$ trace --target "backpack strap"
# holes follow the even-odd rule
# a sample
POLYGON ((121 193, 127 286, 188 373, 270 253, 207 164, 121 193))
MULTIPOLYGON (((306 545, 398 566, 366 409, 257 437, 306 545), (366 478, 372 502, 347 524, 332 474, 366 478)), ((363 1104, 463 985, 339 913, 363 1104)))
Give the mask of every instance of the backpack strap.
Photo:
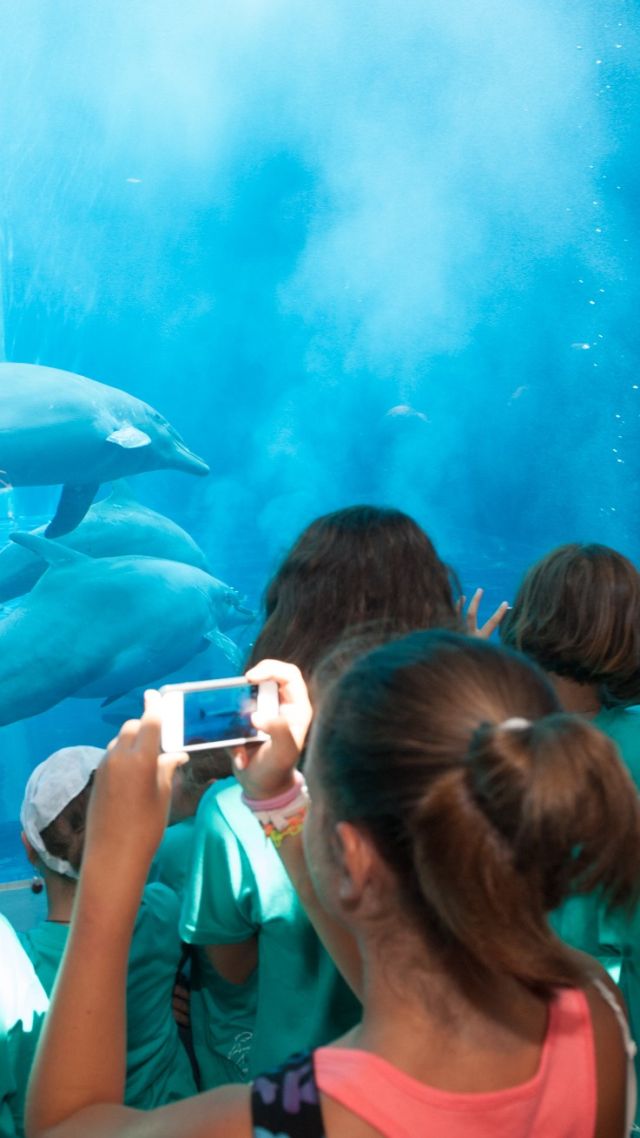
POLYGON ((277 1069, 259 1077, 253 1082, 251 1098, 252 1120, 254 1138, 269 1138, 272 1134, 282 1138, 325 1138, 325 1134, 318 1090, 315 1078, 312 1052, 295 1054, 277 1069))

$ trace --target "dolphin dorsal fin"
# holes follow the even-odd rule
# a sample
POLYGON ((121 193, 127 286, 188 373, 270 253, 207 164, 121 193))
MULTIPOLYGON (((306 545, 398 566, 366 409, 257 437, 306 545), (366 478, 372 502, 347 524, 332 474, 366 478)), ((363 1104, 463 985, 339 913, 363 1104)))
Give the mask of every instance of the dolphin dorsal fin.
POLYGON ((119 446, 124 449, 134 449, 150 445, 151 441, 150 436, 138 428, 130 424, 125 424, 112 432, 105 441, 119 446))
POLYGON ((87 556, 60 543, 34 534, 16 531, 9 535, 11 540, 27 549, 55 568, 91 560, 87 556))

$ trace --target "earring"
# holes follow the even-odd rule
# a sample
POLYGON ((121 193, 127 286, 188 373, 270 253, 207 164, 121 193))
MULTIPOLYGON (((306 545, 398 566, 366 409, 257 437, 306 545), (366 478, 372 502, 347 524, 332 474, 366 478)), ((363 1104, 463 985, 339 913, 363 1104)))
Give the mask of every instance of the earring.
POLYGON ((42 893, 44 887, 44 883, 42 878, 36 873, 33 878, 31 884, 30 888, 32 893, 36 895, 42 893))

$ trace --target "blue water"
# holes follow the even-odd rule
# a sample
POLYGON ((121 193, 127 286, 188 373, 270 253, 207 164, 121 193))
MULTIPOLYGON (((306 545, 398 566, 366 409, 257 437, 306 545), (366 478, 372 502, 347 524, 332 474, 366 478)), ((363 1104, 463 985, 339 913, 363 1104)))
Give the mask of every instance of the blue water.
MULTIPOLYGON (((637 7, 620 0, 407 1, 371 0, 187 2, 91 0, 5 0, 0 9, 0 348, 3 358, 68 369, 131 392, 159 409, 212 468, 207 480, 165 470, 135 477, 131 485, 141 501, 180 522, 202 546, 216 576, 240 589, 257 608, 265 580, 296 533, 317 513, 362 500, 397 505, 415 515, 459 572, 467 591, 484 584, 488 606, 510 596, 524 567, 555 543, 575 539, 604 541, 637 558, 638 441, 640 424, 638 214, 640 141, 637 7)), ((29 769, 58 746, 82 742, 104 744, 116 729, 102 720, 99 701, 69 699, 40 715, 0 729, 0 880, 27 875, 17 842, 16 814, 29 769)), ((56 508, 57 487, 0 492, 0 535, 48 522, 56 508)), ((211 665, 219 676, 230 670, 221 656, 211 665)), ((255 628, 237 634, 248 645, 255 628)))

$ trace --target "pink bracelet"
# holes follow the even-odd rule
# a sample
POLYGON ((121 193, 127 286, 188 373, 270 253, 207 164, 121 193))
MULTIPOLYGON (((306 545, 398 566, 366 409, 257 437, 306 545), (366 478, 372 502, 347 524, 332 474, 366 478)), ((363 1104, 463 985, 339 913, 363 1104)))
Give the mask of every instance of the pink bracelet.
POLYGON ((293 773, 294 785, 288 790, 277 796, 272 797, 268 799, 253 799, 246 796, 243 791, 241 798, 244 804, 254 813, 258 813, 281 810, 293 803, 298 797, 302 789, 306 785, 303 775, 297 769, 293 773))

